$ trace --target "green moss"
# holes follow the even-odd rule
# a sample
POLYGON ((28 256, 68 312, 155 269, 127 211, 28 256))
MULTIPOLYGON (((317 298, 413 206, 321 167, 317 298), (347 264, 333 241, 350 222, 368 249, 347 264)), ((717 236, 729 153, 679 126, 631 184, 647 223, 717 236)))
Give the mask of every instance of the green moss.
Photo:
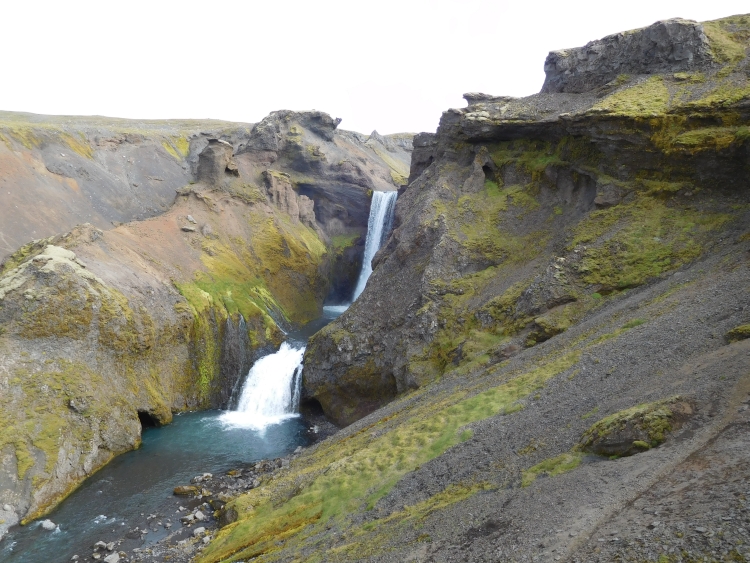
POLYGON ((4 275, 11 270, 14 269, 30 258, 39 254, 52 242, 53 237, 37 240, 28 243, 22 246, 17 250, 5 258, 0 266, 0 276, 4 275))
POLYGON ((745 140, 748 135, 747 128, 733 127, 708 127, 687 131, 676 136, 673 141, 673 148, 686 149, 691 153, 708 150, 715 151, 723 150, 731 146, 736 143, 739 144, 745 140))
POLYGON ((750 85, 747 81, 743 82, 736 82, 730 79, 719 82, 704 95, 685 104, 686 108, 691 110, 717 108, 732 106, 740 101, 750 97, 750 85))
POLYGON ((344 250, 353 246, 360 239, 360 235, 356 233, 350 234, 344 234, 334 235, 331 239, 331 246, 336 254, 341 254, 344 250))
MULTIPOLYGON (((351 561, 378 555, 388 551, 388 545, 397 530, 401 530, 405 527, 414 528, 419 527, 431 514, 442 511, 454 505, 464 501, 484 491, 492 489, 491 484, 484 482, 477 483, 464 483, 452 484, 445 489, 423 501, 415 504, 405 506, 402 510, 394 512, 385 518, 368 521, 363 525, 355 527, 348 532, 350 539, 345 545, 327 551, 328 561, 351 561)), ((427 542, 431 541, 429 534, 420 534, 416 540, 420 542, 427 542)))
POLYGON ((97 297, 91 290, 86 282, 80 279, 74 274, 62 274, 54 287, 45 288, 44 292, 31 301, 24 301, 23 306, 23 312, 18 320, 20 336, 29 339, 48 337, 66 337, 76 339, 81 339, 87 337, 94 315, 93 306, 97 297))
POLYGON ((522 472, 522 487, 527 487, 533 483, 539 476, 543 475, 551 477, 571 471, 580 465, 583 458, 583 454, 578 452, 567 452, 558 456, 547 459, 532 467, 522 472))
POLYGON ((493 264, 498 264, 508 260, 516 262, 533 258, 527 254, 532 248, 539 252, 543 249, 543 242, 546 237, 544 233, 539 232, 526 236, 514 236, 502 225, 503 212, 507 211, 510 203, 530 209, 538 209, 538 204, 528 190, 533 190, 533 186, 515 186, 499 189, 495 182, 487 181, 483 190, 476 194, 463 195, 459 198, 456 211, 459 215, 457 224, 459 228, 451 230, 451 235, 474 259, 493 264))
POLYGON ((599 407, 597 406, 590 411, 581 416, 581 420, 585 420, 595 415, 599 411, 599 407))
POLYGON ((626 426, 631 426, 648 438, 648 446, 655 447, 664 442, 668 433, 672 431, 672 420, 675 415, 674 406, 683 400, 679 397, 673 397, 665 400, 639 405, 620 411, 600 420, 590 427, 582 436, 580 442, 580 448, 585 450, 590 448, 596 441, 623 430, 626 426))
POLYGON ((709 41, 713 56, 716 61, 722 63, 731 63, 740 61, 744 59, 747 46, 747 35, 732 30, 733 26, 739 25, 750 26, 750 19, 746 16, 734 16, 732 17, 703 23, 703 29, 709 41))
POLYGON ((697 73, 678 72, 673 75, 675 79, 682 82, 697 83, 704 83, 706 79, 705 74, 699 72, 697 73))
POLYGON ((646 321, 647 320, 638 318, 630 321, 624 324, 622 328, 626 330, 639 326, 646 323, 646 321))
POLYGON ((662 115, 667 109, 670 96, 661 76, 654 76, 653 77, 611 94, 593 106, 591 112, 602 112, 620 116, 634 117, 662 115))
POLYGON ((729 331, 726 335, 727 340, 731 343, 740 341, 745 339, 750 338, 750 324, 744 324, 736 327, 729 331))
POLYGON ((240 180, 235 180, 229 184, 227 191, 234 197, 249 205, 267 202, 267 198, 264 190, 255 184, 244 182, 240 180))
POLYGON ((719 228, 730 219, 728 215, 705 213, 667 206, 658 199, 640 196, 632 202, 593 212, 576 227, 569 246, 571 250, 578 245, 598 241, 607 235, 605 240, 587 248, 577 270, 584 282, 601 286, 599 293, 641 285, 650 279, 697 258, 702 252, 701 242, 707 234, 719 228))
POLYGON ((81 138, 77 138, 69 134, 65 133, 60 133, 60 140, 68 146, 73 151, 84 158, 93 159, 93 150, 88 140, 82 132, 79 134, 81 138))

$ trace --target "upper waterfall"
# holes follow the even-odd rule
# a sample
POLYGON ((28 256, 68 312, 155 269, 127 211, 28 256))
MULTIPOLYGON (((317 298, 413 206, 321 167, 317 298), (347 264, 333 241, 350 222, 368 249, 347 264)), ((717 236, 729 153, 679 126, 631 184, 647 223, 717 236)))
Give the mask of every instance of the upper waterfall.
POLYGON ((361 272, 352 298, 352 302, 356 300, 365 288, 366 283, 372 272, 371 262, 376 252, 380 249, 392 226, 396 200, 398 195, 396 191, 385 192, 381 191, 374 191, 368 221, 366 242, 361 272))

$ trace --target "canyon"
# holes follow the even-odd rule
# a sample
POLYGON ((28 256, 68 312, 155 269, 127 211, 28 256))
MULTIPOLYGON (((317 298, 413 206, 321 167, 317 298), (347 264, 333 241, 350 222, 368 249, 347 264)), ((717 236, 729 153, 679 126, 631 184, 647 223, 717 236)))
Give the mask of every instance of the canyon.
POLYGON ((468 92, 466 107, 444 111, 436 133, 366 136, 338 129, 338 121, 321 112, 277 111, 256 125, 213 122, 147 122, 0 114, 0 193, 10 197, 0 219, 4 257, 0 272, 0 530, 40 517, 113 456, 138 446, 143 426, 167 424, 180 411, 225 407, 252 363, 280 346, 286 332, 320 316, 324 304, 349 304, 360 271, 373 192, 398 191, 392 229, 374 258, 367 286, 342 315, 310 337, 305 353, 300 405, 335 423, 341 429, 258 476, 257 486, 226 501, 215 515, 221 526, 207 543, 194 538, 130 556, 135 561, 432 561, 649 561, 744 561, 749 559, 750 280, 750 15, 706 22, 672 19, 548 55, 541 92, 523 99, 468 92))

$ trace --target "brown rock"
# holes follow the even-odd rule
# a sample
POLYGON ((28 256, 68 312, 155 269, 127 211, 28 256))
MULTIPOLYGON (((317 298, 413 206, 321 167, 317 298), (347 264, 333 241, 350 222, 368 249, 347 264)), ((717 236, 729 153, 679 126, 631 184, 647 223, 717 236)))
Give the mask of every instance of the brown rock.
POLYGON ((188 485, 184 486, 179 486, 175 487, 173 491, 175 495, 184 496, 196 496, 199 492, 199 488, 194 486, 188 485))

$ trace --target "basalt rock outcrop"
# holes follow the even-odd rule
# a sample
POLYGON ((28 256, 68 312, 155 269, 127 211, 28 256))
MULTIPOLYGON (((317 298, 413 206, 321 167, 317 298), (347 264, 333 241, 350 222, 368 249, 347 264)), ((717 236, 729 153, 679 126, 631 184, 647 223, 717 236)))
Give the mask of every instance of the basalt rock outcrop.
POLYGON ((703 25, 693 21, 680 19, 672 19, 658 22, 646 28, 616 34, 589 43, 583 47, 551 52, 548 56, 544 67, 546 78, 542 89, 542 93, 560 93, 565 92, 578 93, 587 92, 603 86, 623 74, 645 74, 686 72, 704 69, 716 65, 716 60, 703 25))
POLYGON ((371 189, 398 189, 394 178, 408 171, 410 144, 393 145, 337 129, 338 122, 322 112, 277 112, 255 126, 214 122, 132 122, 99 118, 55 118, 10 114, 0 115, 0 173, 3 189, 0 228, 9 250, 0 268, 0 506, 9 506, 0 519, 0 535, 11 525, 41 516, 113 456, 138 446, 143 424, 168 424, 175 412, 228 405, 234 391, 256 357, 281 344, 284 330, 318 317, 332 287, 351 292, 356 273, 347 278, 336 264, 356 251, 366 229, 371 189), (20 237, 37 239, 13 249, 20 237))

